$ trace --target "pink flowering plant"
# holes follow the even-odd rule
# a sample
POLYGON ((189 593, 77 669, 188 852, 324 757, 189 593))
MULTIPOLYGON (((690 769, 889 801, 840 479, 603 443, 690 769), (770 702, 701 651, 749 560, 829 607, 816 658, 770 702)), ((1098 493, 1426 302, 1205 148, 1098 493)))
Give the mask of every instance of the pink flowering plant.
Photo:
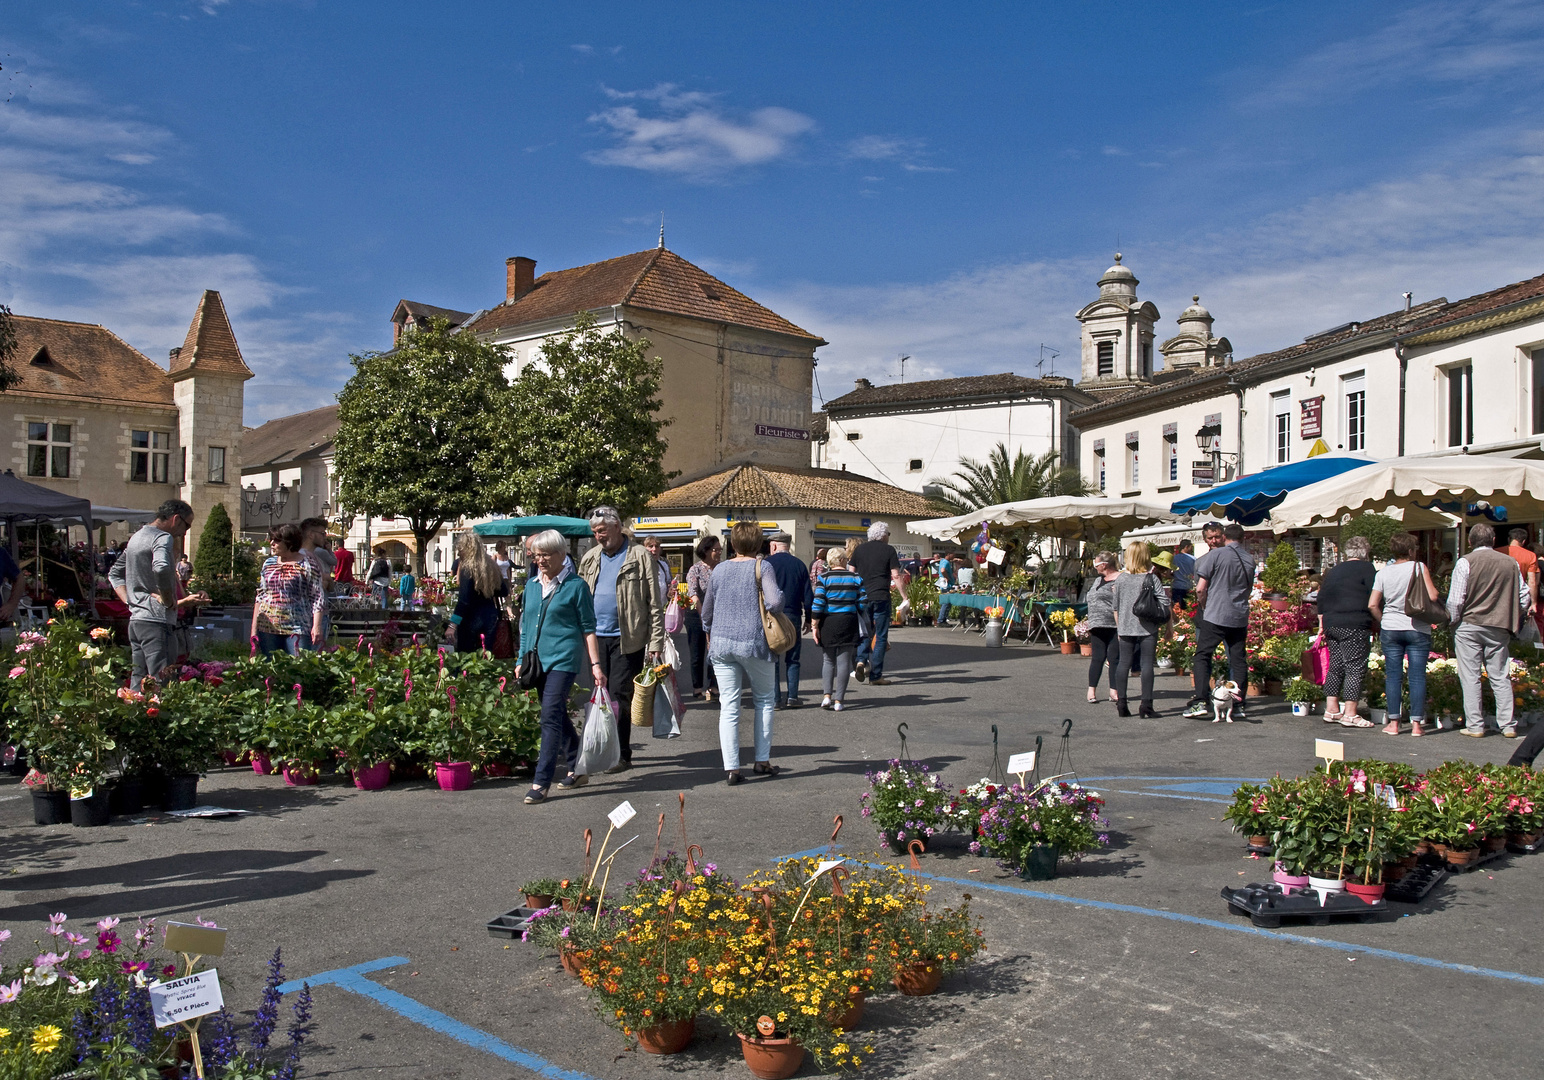
POLYGON ((954 799, 948 786, 922 762, 891 759, 885 769, 866 773, 871 789, 861 797, 862 815, 872 821, 880 835, 887 843, 903 848, 914 839, 927 840, 950 824, 947 813, 954 799))
POLYGON ((985 852, 995 857, 1003 868, 1018 872, 1022 871, 1035 849, 1042 846, 1056 849, 1060 858, 1078 861, 1082 855, 1109 844, 1107 821, 1100 815, 1104 802, 1101 796, 1077 783, 1052 780, 1027 789, 1017 784, 1001 790, 993 804, 980 817, 981 836, 969 846, 973 853, 985 852))
POLYGON ((17 734, 27 746, 40 776, 37 781, 55 790, 67 788, 83 795, 92 791, 119 766, 120 704, 115 694, 121 659, 99 630, 88 630, 84 622, 69 615, 66 603, 43 632, 23 631, 15 644, 15 664, 9 669, 8 698, 17 734))

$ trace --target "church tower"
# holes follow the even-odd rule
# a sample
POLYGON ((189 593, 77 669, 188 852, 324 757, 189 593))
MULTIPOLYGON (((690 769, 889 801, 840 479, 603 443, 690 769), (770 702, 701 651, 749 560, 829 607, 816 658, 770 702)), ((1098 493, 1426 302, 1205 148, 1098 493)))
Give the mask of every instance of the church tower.
POLYGON ((180 497, 195 509, 195 523, 185 540, 191 557, 210 509, 214 503, 223 503, 236 531, 241 527, 240 445, 243 429, 244 383, 255 375, 244 363, 219 292, 204 291, 182 346, 170 352, 170 375, 180 419, 178 439, 182 454, 180 497))
POLYGON ((1166 370, 1192 370, 1204 367, 1222 366, 1232 362, 1232 348, 1228 339, 1212 336, 1213 318, 1205 307, 1201 306, 1199 295, 1195 295, 1191 306, 1184 310, 1177 320, 1178 333, 1160 346, 1166 370))
POLYGON ((1098 281, 1100 296, 1077 313, 1082 329, 1082 345, 1080 389, 1097 391, 1130 388, 1149 384, 1153 380, 1154 329, 1160 313, 1152 303, 1136 299, 1136 286, 1140 283, 1133 272, 1122 264, 1122 254, 1116 253, 1115 262, 1098 281))

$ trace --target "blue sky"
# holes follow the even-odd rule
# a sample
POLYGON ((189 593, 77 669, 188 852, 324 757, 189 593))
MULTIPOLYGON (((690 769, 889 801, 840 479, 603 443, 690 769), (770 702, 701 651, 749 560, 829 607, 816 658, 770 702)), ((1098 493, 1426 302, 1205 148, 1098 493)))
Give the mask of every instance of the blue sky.
POLYGON ((652 247, 664 211, 668 246, 832 342, 820 352, 820 390, 836 397, 859 375, 892 380, 907 352, 907 379, 1010 370, 1033 374, 1041 342, 1062 352, 1056 371, 1075 374, 1078 310, 1119 244, 1168 330, 1197 291, 1240 356, 1281 347, 1321 328, 1443 294, 1453 299, 1544 271, 1544 5, 1526 2, 1197 4, 432 4, 152 0, 124 3, 10 1, 0 41, 0 297, 21 313, 103 322, 158 361, 180 340, 201 288, 221 290, 256 378, 248 387, 248 423, 325 403, 348 376, 347 353, 389 344, 389 314, 400 297, 471 310, 502 299, 504 257, 527 254, 545 271, 652 247))

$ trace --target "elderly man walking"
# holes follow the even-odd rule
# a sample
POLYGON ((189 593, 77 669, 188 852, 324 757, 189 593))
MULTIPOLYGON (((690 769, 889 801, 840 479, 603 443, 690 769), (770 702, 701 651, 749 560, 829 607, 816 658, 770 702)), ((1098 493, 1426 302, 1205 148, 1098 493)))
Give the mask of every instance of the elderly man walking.
POLYGON ((188 503, 173 499, 160 504, 156 518, 136 532, 109 571, 109 580, 118 598, 131 609, 128 631, 131 646, 132 664, 130 688, 138 690, 146 676, 156 678, 173 660, 173 642, 178 618, 175 540, 184 537, 193 523, 194 511, 188 503))
POLYGON ((577 572, 591 590, 595 612, 595 632, 599 645, 600 661, 615 707, 622 757, 608 772, 622 772, 632 767, 631 712, 634 678, 641 673, 644 662, 659 663, 664 651, 664 599, 660 593, 654 557, 646 548, 625 536, 619 512, 614 507, 600 506, 590 512, 589 523, 596 542, 581 558, 577 572))
POLYGON ((770 538, 771 554, 766 561, 773 569, 783 600, 782 609, 797 631, 793 645, 787 652, 776 658, 777 707, 798 708, 802 704, 798 697, 801 668, 802 636, 812 628, 813 591, 810 580, 810 568, 790 551, 792 536, 780 530, 770 538))
POLYGON ((1496 723, 1505 738, 1517 737, 1510 669, 1509 644, 1530 609, 1530 595, 1517 562, 1506 553, 1495 549, 1494 527, 1481 523, 1469 528, 1470 553, 1455 564, 1447 604, 1454 627, 1453 636, 1459 677, 1464 699, 1465 735, 1481 739, 1486 733, 1481 683, 1482 669, 1488 672, 1496 703, 1496 723))
POLYGON ((856 652, 855 673, 858 679, 876 685, 886 685, 883 674, 891 617, 891 583, 899 587, 901 571, 897 551, 888 541, 890 530, 885 522, 876 522, 868 528, 868 539, 854 550, 850 560, 853 569, 863 581, 865 595, 862 610, 863 634, 856 652))

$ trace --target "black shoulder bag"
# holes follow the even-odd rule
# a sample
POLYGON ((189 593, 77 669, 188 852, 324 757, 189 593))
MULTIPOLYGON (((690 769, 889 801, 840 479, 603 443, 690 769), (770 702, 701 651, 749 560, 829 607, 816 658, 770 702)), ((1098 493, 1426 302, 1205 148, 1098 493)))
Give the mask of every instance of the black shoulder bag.
POLYGON ((1155 576, 1149 572, 1144 578, 1143 587, 1133 604, 1133 613, 1139 620, 1163 624, 1169 621, 1171 613, 1169 604, 1164 602, 1155 576))
POLYGON ((522 690, 534 690, 540 683, 545 673, 538 654, 540 635, 547 608, 561 585, 554 587, 553 591, 543 602, 539 615, 537 632, 531 648, 521 656, 517 671, 517 683, 522 690))

